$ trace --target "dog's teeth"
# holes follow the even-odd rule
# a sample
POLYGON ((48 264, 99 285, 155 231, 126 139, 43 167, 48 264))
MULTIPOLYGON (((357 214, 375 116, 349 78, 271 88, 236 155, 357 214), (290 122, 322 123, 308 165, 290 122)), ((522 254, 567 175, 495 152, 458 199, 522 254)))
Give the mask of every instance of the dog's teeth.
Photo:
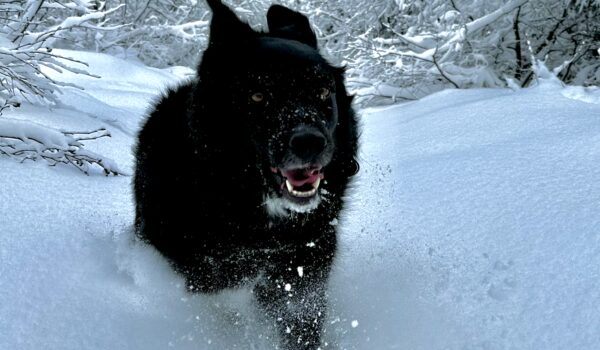
POLYGON ((287 188, 288 192, 292 193, 294 192, 294 188, 292 184, 286 179, 285 183, 287 188))
POLYGON ((321 179, 319 178, 317 178, 315 182, 312 185, 315 190, 318 189, 318 188, 320 184, 321 179))
POLYGON ((318 188, 320 183, 320 179, 318 179, 312 184, 313 188, 311 190, 305 191, 301 191, 295 190, 293 185, 286 179, 285 184, 287 189, 290 194, 296 197, 310 197, 316 194, 318 188))
POLYGON ((309 197, 313 196, 316 192, 317 191, 314 187, 312 190, 306 191, 304 192, 293 190, 290 191, 291 194, 297 197, 309 197))

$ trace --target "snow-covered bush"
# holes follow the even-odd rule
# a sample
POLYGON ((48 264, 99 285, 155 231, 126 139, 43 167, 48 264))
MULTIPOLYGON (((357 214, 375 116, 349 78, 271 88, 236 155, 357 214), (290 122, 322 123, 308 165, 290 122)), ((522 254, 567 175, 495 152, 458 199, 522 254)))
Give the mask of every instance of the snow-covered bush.
MULTIPOLYGON (((342 2, 318 0, 281 0, 277 2, 308 14, 325 52, 334 62, 348 66, 349 85, 359 96, 359 101, 415 99, 444 88, 495 87, 506 86, 508 79, 523 86, 530 84, 533 75, 532 58, 543 60, 550 69, 562 67, 557 76, 564 82, 581 85, 596 85, 600 83, 600 20, 600 0, 559 0, 550 2, 545 0, 349 0, 342 2)), ((160 33, 165 33, 161 40, 157 35, 150 35, 168 47, 166 57, 161 49, 139 50, 140 58, 149 63, 161 65, 180 64, 193 66, 204 42, 207 29, 204 21, 208 19, 206 6, 203 1, 181 0, 179 6, 169 7, 158 1, 152 12, 146 9, 146 22, 164 17, 160 33), (196 31, 188 31, 178 39, 176 35, 182 23, 191 23, 195 20, 201 20, 202 26, 192 26, 196 31), (184 8, 185 17, 177 14, 184 8), (167 35, 173 40, 165 40, 167 35)), ((272 1, 227 0, 237 13, 255 26, 264 28, 264 13, 272 1)))
MULTIPOLYGON (((25 102, 46 105, 55 105, 59 103, 57 95, 63 87, 76 85, 54 79, 47 73, 49 69, 59 72, 67 71, 78 74, 92 75, 85 71, 86 63, 55 53, 53 49, 59 41, 73 40, 73 42, 94 40, 92 33, 105 30, 103 19, 117 9, 106 11, 98 11, 99 1, 89 0, 55 1, 49 0, 29 0, 25 1, 0 1, 0 114, 7 108, 16 107, 25 102)), ((52 165, 62 163, 74 166, 85 174, 89 173, 91 166, 97 166, 106 174, 118 175, 122 173, 111 160, 84 149, 82 141, 111 136, 106 129, 101 129, 92 131, 70 132, 56 130, 45 126, 21 120, 14 120, 4 117, 0 118, 0 155, 16 159, 22 162, 26 160, 45 160, 52 165)))
MULTIPOLYGON (((195 66, 201 48, 206 42, 207 27, 210 14, 203 0, 107 0, 100 1, 101 5, 100 9, 104 11, 115 11, 109 17, 111 22, 123 25, 118 31, 104 31, 95 33, 94 42, 80 41, 82 47, 123 57, 137 57, 147 64, 156 67, 165 67, 177 65, 195 66)), ((67 48, 69 43, 65 42, 67 48)))
POLYGON ((351 20, 339 21, 337 30, 346 31, 347 46, 354 50, 350 55, 353 76, 360 82, 372 86, 362 90, 384 96, 395 93, 398 98, 417 98, 433 91, 448 87, 464 88, 505 86, 507 77, 525 87, 530 83, 533 75, 532 58, 543 60, 552 70, 560 66, 559 78, 566 83, 582 85, 596 85, 600 83, 600 63, 598 50, 600 46, 600 0, 559 0, 555 1, 537 0, 435 0, 431 1, 389 0, 364 1, 354 0, 356 11, 351 20))
POLYGON ((17 106, 24 101, 45 104, 53 104, 57 102, 55 93, 60 87, 70 85, 53 79, 43 72, 42 67, 50 68, 59 72, 65 70, 76 73, 89 75, 84 69, 85 63, 55 54, 52 49, 57 40, 63 40, 67 36, 79 32, 82 39, 88 34, 90 29, 96 31, 102 28, 101 20, 112 11, 101 12, 96 10, 96 1, 88 0, 59 1, 45 0, 30 0, 26 1, 6 1, 0 3, 0 114, 6 107, 17 106), (80 63, 81 68, 65 65, 64 60, 80 63))
MULTIPOLYGON (((368 103, 399 100, 415 99, 444 88, 494 87, 505 86, 508 80, 522 86, 528 86, 533 78, 532 57, 544 61, 550 69, 560 68, 558 75, 563 82, 580 85, 596 85, 600 83, 600 0, 383 0, 347 0, 342 2, 321 0, 278 0, 277 2, 307 14, 320 39, 320 44, 326 54, 333 62, 347 66, 349 87, 359 96, 358 101, 368 103)), ((0 10, 5 16, 0 22, 5 28, 0 33, 0 48, 5 48, 19 31, 18 24, 25 33, 34 27, 37 32, 51 31, 68 16, 87 18, 93 14, 94 18, 61 31, 54 43, 56 47, 79 48, 138 58, 144 63, 157 67, 180 65, 194 67, 206 42, 210 12, 204 0, 73 0, 62 2, 47 0, 29 0, 24 8, 18 1, 0 5, 0 10), (24 20, 31 6, 43 4, 39 11, 42 15, 39 20, 24 20), (113 26, 106 28, 105 21, 113 26)), ((225 0, 227 4, 254 27, 265 28, 265 11, 274 0, 225 0)))

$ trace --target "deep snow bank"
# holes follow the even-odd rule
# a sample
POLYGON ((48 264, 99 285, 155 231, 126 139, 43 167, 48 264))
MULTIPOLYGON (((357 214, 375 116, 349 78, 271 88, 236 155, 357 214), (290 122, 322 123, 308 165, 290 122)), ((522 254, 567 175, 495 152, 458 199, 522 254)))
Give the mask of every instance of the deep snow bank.
MULTIPOLYGON (((363 111, 362 170, 355 183, 346 215, 341 221, 341 247, 330 286, 331 308, 327 338, 335 349, 597 349, 600 345, 600 184, 600 92, 560 86, 548 80, 535 88, 515 91, 499 90, 444 91, 411 104, 363 111)), ((18 163, 0 156, 0 349, 263 349, 269 344, 264 327, 255 317, 248 290, 207 297, 184 293, 182 282, 152 249, 131 243, 132 204, 129 177, 82 176, 77 170, 38 163, 18 163)), ((130 168, 133 136, 147 103, 166 84, 176 80, 176 76, 102 55, 74 52, 70 53, 91 64, 90 71, 105 78, 63 77, 86 87, 85 91, 71 90, 64 95, 65 108, 49 111, 29 106, 8 114, 8 118, 24 119, 61 129, 108 127, 114 137, 87 143, 91 150, 111 157, 123 168, 130 168)))

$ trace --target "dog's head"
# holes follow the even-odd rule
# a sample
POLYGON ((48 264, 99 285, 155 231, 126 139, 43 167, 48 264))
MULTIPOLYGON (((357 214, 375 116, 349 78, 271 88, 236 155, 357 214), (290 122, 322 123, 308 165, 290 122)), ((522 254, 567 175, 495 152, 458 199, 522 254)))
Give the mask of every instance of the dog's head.
POLYGON ((318 53, 316 37, 304 15, 278 5, 272 5, 267 14, 269 33, 256 32, 237 18, 233 12, 219 1, 208 0, 213 12, 209 45, 203 56, 199 69, 199 80, 211 87, 205 92, 224 105, 224 112, 232 115, 223 116, 242 136, 250 137, 263 179, 265 203, 270 215, 285 215, 290 212, 307 212, 317 207, 325 194, 333 192, 327 186, 344 186, 356 168, 356 122, 350 106, 351 99, 347 94, 343 81, 343 69, 332 66, 318 53))

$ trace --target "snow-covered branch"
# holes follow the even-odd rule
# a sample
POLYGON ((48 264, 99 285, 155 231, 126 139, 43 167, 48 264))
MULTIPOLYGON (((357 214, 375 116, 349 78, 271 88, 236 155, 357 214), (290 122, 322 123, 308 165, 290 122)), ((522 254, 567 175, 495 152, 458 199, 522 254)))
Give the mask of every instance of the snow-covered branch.
POLYGON ((89 176, 92 166, 98 167, 106 175, 125 175, 112 160, 85 149, 82 141, 94 140, 112 135, 104 128, 91 131, 60 131, 35 123, 15 119, 1 118, 0 123, 0 155, 4 155, 22 162, 29 160, 35 161, 42 159, 48 162, 52 166, 63 164, 73 166, 85 174, 89 176))
MULTIPOLYGON (((63 83, 51 78, 43 72, 42 67, 48 67, 57 71, 69 71, 73 73, 93 76, 84 69, 85 63, 70 59, 53 53, 52 49, 57 39, 61 39, 64 34, 73 32, 76 28, 83 28, 99 21, 118 10, 121 6, 105 11, 96 11, 90 1, 80 0, 60 3, 48 0, 29 0, 23 4, 15 2, 12 6, 0 6, 0 107, 0 113, 8 106, 15 106, 24 101, 40 104, 53 104, 57 102, 55 93, 62 87, 76 85, 63 83), (64 64, 64 60, 78 63, 80 67, 64 64), (77 13, 73 15, 65 15, 73 12, 77 13)), ((100 27, 94 24, 94 28, 100 27)))
MULTIPOLYGON (((410 91, 409 96, 419 97, 448 87, 457 86, 461 88, 506 86, 507 79, 526 87, 535 75, 525 41, 529 39, 535 59, 543 60, 552 70, 568 61, 558 76, 563 82, 584 85, 600 85, 600 20, 600 0, 478 0, 474 1, 454 0, 347 0, 342 3, 317 0, 280 0, 276 2, 307 14, 318 36, 321 49, 332 62, 346 66, 351 80, 371 80, 371 86, 395 86, 410 91)), ((33 55, 48 55, 48 46, 100 51, 123 56, 135 56, 148 65, 159 67, 178 65, 194 67, 206 42, 210 13, 204 1, 192 0, 29 0, 25 2, 0 3, 0 47, 9 50, 35 49, 33 55)), ((265 13, 273 0, 223 0, 242 18, 256 28, 266 30, 265 13)), ((12 55, 13 65, 20 64, 17 68, 0 69, 0 76, 23 76, 20 66, 30 71, 25 76, 40 76, 36 64, 43 64, 61 69, 56 62, 36 61, 32 58, 12 55), (33 66, 25 63, 33 61, 33 66)), ((13 83, 5 79, 0 82, 0 99, 7 101, 7 91, 20 93, 33 88, 24 82, 13 83)), ((386 97, 390 95, 371 90, 367 96, 386 97)), ((39 97, 40 91, 26 93, 29 100, 39 97)), ((0 53, 0 63, 8 59, 0 53)), ((369 102, 370 97, 356 100, 369 102)))
MULTIPOLYGON (((550 68, 560 67, 559 78, 565 82, 586 85, 600 85, 600 63, 598 51, 600 47, 600 2, 580 0, 560 0, 549 2, 541 0, 479 1, 470 2, 460 1, 434 0, 428 2, 379 0, 371 1, 350 0, 346 5, 356 4, 357 13, 353 13, 352 20, 340 26, 339 21, 325 23, 339 30, 346 30, 346 48, 335 52, 341 57, 352 57, 345 59, 354 74, 359 74, 362 79, 370 79, 386 84, 413 90, 416 96, 449 87, 497 87, 506 86, 507 77, 521 85, 527 85, 535 73, 532 69, 532 60, 525 50, 524 40, 530 40, 535 59, 543 59, 550 68)), ((325 47, 333 47, 328 41, 325 47)))
POLYGON ((507 3, 501 7, 494 11, 482 17, 465 24, 465 28, 468 34, 473 34, 479 31, 488 26, 502 17, 514 11, 529 1, 530 0, 514 0, 507 3))
MULTIPOLYGON (((120 5, 112 9, 105 11, 90 11, 84 15, 70 16, 64 19, 59 23, 48 28, 44 28, 41 32, 31 32, 27 34, 27 43, 19 45, 19 48, 25 45, 37 47, 43 46, 48 47, 52 47, 54 42, 59 34, 76 28, 87 27, 89 23, 101 20, 123 7, 125 5, 120 5)), ((119 26, 114 28, 117 29, 121 27, 119 26)))

